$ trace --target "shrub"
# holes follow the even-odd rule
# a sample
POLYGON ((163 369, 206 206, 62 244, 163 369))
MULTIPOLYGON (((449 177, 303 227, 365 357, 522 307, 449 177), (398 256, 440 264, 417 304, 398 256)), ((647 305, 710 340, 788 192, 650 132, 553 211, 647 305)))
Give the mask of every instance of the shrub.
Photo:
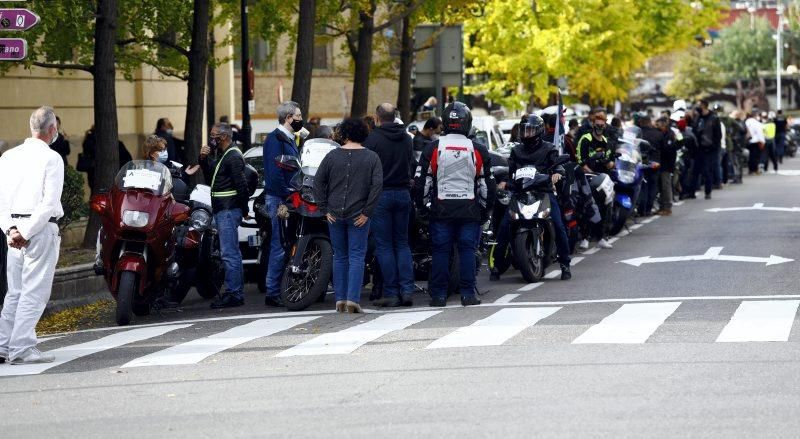
POLYGON ((62 207, 64 211, 64 215, 58 222, 59 227, 62 232, 66 229, 68 225, 84 216, 88 215, 88 205, 84 200, 84 180, 82 174, 76 171, 72 166, 65 165, 64 184, 61 199, 62 207))

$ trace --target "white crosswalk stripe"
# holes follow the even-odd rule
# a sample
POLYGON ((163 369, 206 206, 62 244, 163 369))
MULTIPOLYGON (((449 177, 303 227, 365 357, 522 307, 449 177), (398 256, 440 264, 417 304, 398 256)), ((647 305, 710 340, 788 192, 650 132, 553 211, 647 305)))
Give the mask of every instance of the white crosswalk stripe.
POLYGON ((368 322, 351 327, 341 331, 321 335, 282 352, 276 356, 280 357, 319 355, 349 354, 365 344, 375 340, 391 332, 401 330, 420 322, 440 313, 442 311, 421 311, 419 312, 410 312, 386 314, 368 322))
POLYGON ((484 346, 496 346, 501 345, 527 328, 558 311, 561 307, 544 307, 540 308, 505 308, 484 319, 478 321, 469 326, 462 327, 430 344, 426 349, 484 346))
POLYGON ((292 318, 266 319, 257 320, 250 323, 235 327, 226 331, 171 347, 134 360, 125 364, 123 368, 135 367, 195 364, 213 355, 259 338, 268 336, 314 320, 319 317, 305 316, 292 318))
POLYGON ((599 323, 591 327, 579 337, 573 341, 574 344, 615 343, 644 343, 673 312, 677 309, 681 302, 664 302, 662 303, 651 303, 625 304, 615 312, 605 318, 599 323))
POLYGON ((141 328, 123 331, 92 341, 80 344, 62 347, 48 352, 55 355, 55 362, 43 364, 17 365, 0 368, 0 376, 34 375, 83 357, 112 349, 125 345, 160 336, 172 331, 193 326, 190 324, 182 324, 178 325, 171 325, 141 328))
POLYGON ((746 301, 742 302, 729 322, 717 338, 717 342, 754 342, 787 341, 789 337, 797 312, 800 301, 796 300, 746 301))

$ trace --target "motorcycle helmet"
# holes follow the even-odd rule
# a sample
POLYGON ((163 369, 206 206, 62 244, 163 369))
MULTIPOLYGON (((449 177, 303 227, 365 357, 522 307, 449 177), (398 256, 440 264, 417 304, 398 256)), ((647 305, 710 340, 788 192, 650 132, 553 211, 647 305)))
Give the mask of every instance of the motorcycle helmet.
POLYGON ((251 198, 257 189, 260 177, 257 171, 252 165, 246 164, 244 169, 245 177, 247 181, 249 196, 251 198))
POLYGON ((541 142, 545 132, 545 125, 542 118, 534 114, 530 114, 522 118, 520 123, 519 134, 523 144, 526 146, 538 146, 541 142))
POLYGON ((443 114, 443 130, 445 134, 462 134, 460 135, 468 136, 472 127, 473 118, 469 108, 466 104, 456 101, 446 107, 443 114))

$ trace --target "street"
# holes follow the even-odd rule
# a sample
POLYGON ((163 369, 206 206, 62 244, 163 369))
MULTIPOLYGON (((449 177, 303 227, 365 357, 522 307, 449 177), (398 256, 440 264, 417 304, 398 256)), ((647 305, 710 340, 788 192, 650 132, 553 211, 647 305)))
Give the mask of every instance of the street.
MULTIPOLYGON (((303 312, 292 313, 263 308, 263 299, 252 289, 243 308, 212 312, 194 293, 182 312, 150 316, 129 327, 96 329, 53 337, 41 343, 42 350, 56 353, 56 364, 0 367, 0 436, 12 438, 46 437, 634 437, 795 437, 800 426, 800 327, 797 315, 800 293, 797 289, 800 228, 799 172, 786 173, 745 178, 745 183, 714 192, 712 200, 687 200, 674 207, 672 217, 643 219, 616 238, 612 249, 575 254, 572 281, 548 279, 538 284, 525 284, 517 272, 506 273, 500 282, 490 283, 485 268, 479 278, 482 306, 464 308, 452 297, 445 309, 427 307, 427 298, 418 294, 413 308, 377 310, 362 299, 367 315, 334 314, 332 298, 303 312)), ((786 171, 800 169, 799 159, 786 159, 786 171)))

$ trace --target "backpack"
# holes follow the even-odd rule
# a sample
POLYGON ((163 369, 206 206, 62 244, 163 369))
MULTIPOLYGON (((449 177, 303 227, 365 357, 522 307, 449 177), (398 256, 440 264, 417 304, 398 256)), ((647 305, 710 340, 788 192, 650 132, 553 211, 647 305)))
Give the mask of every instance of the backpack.
POLYGON ((476 197, 476 183, 480 176, 483 168, 483 161, 481 155, 477 153, 473 142, 465 137, 444 136, 439 139, 438 149, 431 159, 430 168, 436 182, 436 195, 439 200, 466 200, 473 201, 476 197))

